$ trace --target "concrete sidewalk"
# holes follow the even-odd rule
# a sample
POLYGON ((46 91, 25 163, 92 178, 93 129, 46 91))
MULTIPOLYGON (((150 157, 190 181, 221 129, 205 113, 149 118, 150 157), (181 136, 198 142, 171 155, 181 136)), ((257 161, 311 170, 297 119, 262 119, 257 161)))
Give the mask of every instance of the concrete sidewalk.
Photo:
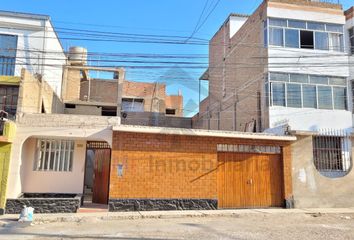
MULTIPOLYGON (((173 218, 198 217, 224 217, 248 215, 259 214, 319 214, 317 215, 326 214, 354 214, 354 208, 322 208, 300 209, 284 209, 272 208, 270 209, 244 209, 222 210, 204 210, 176 211, 157 211, 135 212, 108 212, 86 213, 51 214, 35 214, 33 224, 42 224, 54 222, 90 222, 98 219, 103 220, 121 220, 132 219, 155 218, 164 218, 168 219, 173 218)), ((19 216, 20 215, 4 215, 0 217, 0 227, 15 223, 19 216)))

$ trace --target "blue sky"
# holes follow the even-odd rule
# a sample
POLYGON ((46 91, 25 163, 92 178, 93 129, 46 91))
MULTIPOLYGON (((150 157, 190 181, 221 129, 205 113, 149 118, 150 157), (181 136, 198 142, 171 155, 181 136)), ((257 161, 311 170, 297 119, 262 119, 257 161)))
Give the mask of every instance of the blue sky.
MULTIPOLYGON (((50 15, 55 27, 96 30, 101 31, 147 34, 190 36, 197 22, 206 0, 102 0, 98 1, 78 0, 50 0, 45 1, 33 0, 1 0, 1 10, 37 13, 50 15)), ((153 81, 166 82, 168 86, 168 94, 176 94, 180 88, 184 96, 185 114, 190 116, 195 112, 199 98, 198 79, 204 69, 175 69, 141 70, 128 71, 128 79, 135 81, 153 81)), ((136 43, 101 42, 79 41, 65 41, 63 43, 64 49, 76 45, 87 47, 89 51, 95 52, 162 54, 208 54, 208 45, 175 45, 136 43)), ((260 4, 261 0, 221 0, 219 5, 210 16, 205 24, 195 36, 204 39, 210 39, 231 12, 250 14, 260 4)), ((346 10, 354 4, 352 0, 340 0, 346 10)), ((207 86, 202 87, 202 99, 207 93, 207 86)), ((218 0, 210 0, 211 3, 218 0)))

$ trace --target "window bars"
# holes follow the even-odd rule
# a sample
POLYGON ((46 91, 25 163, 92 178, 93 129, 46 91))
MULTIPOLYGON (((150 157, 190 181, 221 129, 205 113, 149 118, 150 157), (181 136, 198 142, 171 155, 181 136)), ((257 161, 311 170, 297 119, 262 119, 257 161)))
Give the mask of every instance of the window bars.
POLYGON ((342 177, 350 170, 351 166, 351 142, 350 135, 343 130, 326 129, 328 130, 321 131, 317 134, 313 136, 313 150, 314 164, 317 170, 324 175, 328 176, 332 176, 331 173, 339 173, 342 177))
POLYGON ((59 140, 41 139, 37 141, 37 160, 35 161, 34 168, 35 171, 47 171, 64 172, 68 172, 72 171, 73 165, 74 141, 70 140, 59 140))

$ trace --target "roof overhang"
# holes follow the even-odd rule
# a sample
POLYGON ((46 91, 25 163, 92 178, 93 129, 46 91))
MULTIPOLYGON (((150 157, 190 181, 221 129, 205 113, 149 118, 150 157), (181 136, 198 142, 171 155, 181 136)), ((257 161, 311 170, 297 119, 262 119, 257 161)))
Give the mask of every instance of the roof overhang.
POLYGON ((5 11, 1 10, 0 12, 0 16, 12 17, 23 18, 29 19, 44 20, 49 20, 50 18, 50 16, 41 14, 26 13, 11 11, 5 11))
POLYGON ((15 76, 8 76, 0 75, 0 85, 12 85, 19 86, 21 81, 21 77, 15 76))
POLYGON ((200 80, 209 80, 209 67, 202 75, 199 79, 200 80))

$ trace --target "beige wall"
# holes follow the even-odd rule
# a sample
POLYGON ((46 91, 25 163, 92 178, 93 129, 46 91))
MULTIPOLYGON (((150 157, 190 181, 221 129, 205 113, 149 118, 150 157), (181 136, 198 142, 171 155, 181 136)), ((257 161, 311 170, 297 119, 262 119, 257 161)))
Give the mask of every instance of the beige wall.
POLYGON ((41 113, 42 109, 42 102, 46 113, 63 113, 63 103, 56 94, 46 81, 42 79, 42 82, 25 69, 22 69, 21 75, 21 79, 19 92, 17 113, 41 113))
POLYGON ((320 174, 316 169, 313 160, 312 136, 306 136, 301 135, 297 136, 298 140, 292 145, 292 159, 293 191, 296 208, 340 207, 354 207, 354 173, 353 168, 345 177, 337 178, 328 178, 320 174))
POLYGON ((83 190, 83 185, 85 164, 86 146, 86 141, 79 140, 75 141, 74 153, 73 166, 72 172, 59 172, 47 171, 49 172, 34 171, 33 169, 36 153, 36 138, 30 138, 23 144, 23 162, 21 168, 21 173, 22 192, 29 193, 75 193, 80 194, 83 190))
POLYGON ((127 125, 151 126, 167 127, 180 128, 192 128, 192 119, 190 118, 181 117, 173 116, 167 116, 163 113, 140 112, 128 112, 126 118, 121 118, 121 123, 127 125))
POLYGON ((105 141, 112 145, 112 126, 120 125, 120 117, 85 116, 79 115, 49 114, 23 114, 17 117, 17 126, 16 137, 14 140, 11 151, 12 157, 10 164, 10 168, 7 191, 7 198, 16 198, 23 192, 22 179, 23 175, 22 164, 26 162, 27 154, 23 152, 23 144, 30 138, 39 138, 43 137, 48 138, 73 139, 80 141, 105 141))

